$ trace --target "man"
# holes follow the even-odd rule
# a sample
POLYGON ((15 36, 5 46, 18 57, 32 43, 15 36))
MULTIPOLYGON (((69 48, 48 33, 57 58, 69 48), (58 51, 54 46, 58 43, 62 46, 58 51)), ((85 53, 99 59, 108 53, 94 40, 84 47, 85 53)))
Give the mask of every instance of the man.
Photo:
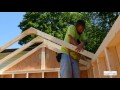
POLYGON ((84 48, 85 43, 86 45, 87 40, 87 36, 84 32, 85 28, 85 22, 82 20, 78 20, 76 23, 76 25, 72 25, 68 27, 64 40, 64 41, 74 45, 76 46, 76 49, 74 50, 78 51, 76 52, 69 49, 66 49, 68 48, 62 46, 61 49, 62 54, 60 64, 60 77, 63 78, 78 78, 80 77, 80 73, 79 64, 80 54, 78 53, 77 52, 79 52, 83 50, 84 48))

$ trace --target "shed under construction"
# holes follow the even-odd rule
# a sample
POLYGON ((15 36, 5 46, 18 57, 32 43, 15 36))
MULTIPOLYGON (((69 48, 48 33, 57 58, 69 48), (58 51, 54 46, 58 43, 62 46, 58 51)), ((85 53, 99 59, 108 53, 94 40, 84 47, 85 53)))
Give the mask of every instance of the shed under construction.
MULTIPOLYGON (((59 64, 56 59, 56 54, 60 52, 61 46, 64 46, 74 51, 76 47, 73 45, 63 41, 41 31, 31 27, 15 38, 1 47, 0 48, 0 78, 58 78, 60 77, 60 73, 59 64), (29 35, 31 35, 33 34, 37 35, 37 37, 18 49, 10 49, 12 50, 6 49, 10 46, 16 42, 29 35), (40 43, 37 47, 33 48, 28 48, 32 45, 36 43, 40 43)), ((111 29, 105 38, 95 54, 92 53, 85 50, 83 52, 79 52, 80 54, 84 56, 84 58, 82 58, 79 60, 80 66, 80 77, 83 78, 120 78, 120 15, 115 22, 111 29), (104 71, 116 71, 117 73, 117 75, 104 75, 104 71)))

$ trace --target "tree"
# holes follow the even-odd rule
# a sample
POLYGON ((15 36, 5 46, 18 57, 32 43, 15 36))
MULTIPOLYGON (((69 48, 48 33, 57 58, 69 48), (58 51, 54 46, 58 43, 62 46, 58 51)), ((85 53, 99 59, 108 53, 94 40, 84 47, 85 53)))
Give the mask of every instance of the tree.
MULTIPOLYGON (((31 27, 33 27, 42 31, 43 32, 47 33, 62 40, 63 40, 67 29, 67 27, 65 27, 75 23, 78 19, 82 19, 85 20, 86 24, 86 29, 85 33, 89 34, 88 35, 88 43, 85 48, 87 50, 91 52, 95 53, 105 37, 108 32, 116 19, 118 16, 119 12, 26 12, 23 19, 18 26, 19 26, 22 31, 22 32, 31 27)), ((30 35, 19 41, 20 46, 21 45, 23 45, 27 43, 32 40, 32 39, 36 37, 36 35, 30 35)))
POLYGON ((110 29, 119 15, 120 13, 120 12, 90 12, 92 13, 88 13, 91 18, 91 19, 93 26, 97 26, 100 30, 110 30, 110 29))
MULTIPOLYGON (((33 27, 40 30, 53 36, 63 40, 67 29, 66 26, 68 26, 75 23, 78 19, 85 19, 83 20, 87 21, 87 26, 90 26, 90 20, 87 15, 83 13, 73 12, 27 12, 24 16, 23 20, 21 21, 23 22, 20 22, 19 26, 22 31, 22 32, 31 27, 33 27)), ((37 36, 35 35, 30 35, 26 37, 19 41, 20 46, 21 45, 25 44, 37 36)))

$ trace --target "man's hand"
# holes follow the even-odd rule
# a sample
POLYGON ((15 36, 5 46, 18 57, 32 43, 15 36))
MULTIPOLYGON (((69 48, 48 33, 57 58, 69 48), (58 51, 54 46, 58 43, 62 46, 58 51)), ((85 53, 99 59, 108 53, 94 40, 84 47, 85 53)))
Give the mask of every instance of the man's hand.
POLYGON ((78 53, 79 52, 85 50, 83 48, 84 44, 82 43, 76 46, 78 47, 75 49, 78 53))

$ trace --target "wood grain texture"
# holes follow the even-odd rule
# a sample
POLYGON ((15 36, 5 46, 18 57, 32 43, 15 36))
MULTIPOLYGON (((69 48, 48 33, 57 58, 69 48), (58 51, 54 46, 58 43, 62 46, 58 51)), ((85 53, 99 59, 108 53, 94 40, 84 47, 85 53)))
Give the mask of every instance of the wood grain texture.
POLYGON ((53 51, 49 49, 45 48, 46 55, 46 59, 45 64, 46 68, 59 68, 60 67, 60 63, 57 62, 56 57, 56 52, 53 51))
POLYGON ((17 64, 6 71, 20 70, 27 70, 40 69, 41 67, 41 58, 39 56, 41 53, 41 49, 40 49, 28 57, 26 58, 22 61, 17 64))

